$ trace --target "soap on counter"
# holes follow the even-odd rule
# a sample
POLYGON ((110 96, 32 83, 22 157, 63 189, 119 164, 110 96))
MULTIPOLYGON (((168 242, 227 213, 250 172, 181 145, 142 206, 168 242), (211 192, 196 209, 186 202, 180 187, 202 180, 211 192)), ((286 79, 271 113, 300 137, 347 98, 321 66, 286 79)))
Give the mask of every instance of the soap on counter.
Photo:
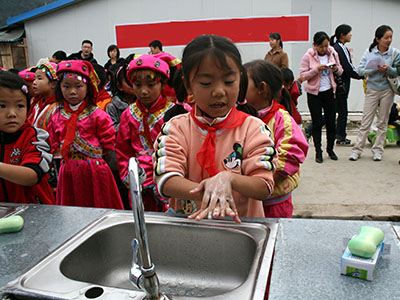
POLYGON ((13 216, 11 216, 3 218, 0 219, 0 234, 3 233, 7 233, 16 232, 21 230, 24 224, 24 220, 21 216, 17 215, 13 216))
POLYGON ((358 256, 365 258, 371 258, 375 253, 378 246, 384 239, 384 234, 382 230, 378 228, 370 226, 362 226, 359 231, 358 234, 349 241, 348 246, 349 249, 352 254, 358 256))

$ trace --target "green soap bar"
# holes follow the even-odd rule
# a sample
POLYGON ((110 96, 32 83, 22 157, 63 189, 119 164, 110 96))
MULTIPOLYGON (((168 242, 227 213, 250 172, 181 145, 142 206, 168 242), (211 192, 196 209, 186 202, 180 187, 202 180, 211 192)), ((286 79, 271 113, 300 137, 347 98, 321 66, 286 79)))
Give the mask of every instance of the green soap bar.
POLYGON ((24 220, 21 216, 15 215, 17 216, 12 216, 0 219, 0 234, 3 233, 16 232, 21 230, 23 226, 24 222, 24 220))
POLYGON ((351 253, 357 256, 368 258, 372 257, 376 251, 377 247, 384 239, 384 234, 382 230, 378 228, 369 226, 362 226, 359 231, 357 235, 349 241, 348 246, 351 253))

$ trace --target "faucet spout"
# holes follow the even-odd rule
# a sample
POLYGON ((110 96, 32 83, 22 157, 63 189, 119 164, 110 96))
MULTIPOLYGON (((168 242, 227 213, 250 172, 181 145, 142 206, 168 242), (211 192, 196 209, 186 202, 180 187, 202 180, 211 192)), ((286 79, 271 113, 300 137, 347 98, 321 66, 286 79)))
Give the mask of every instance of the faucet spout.
POLYGON ((144 182, 145 176, 144 170, 139 165, 136 158, 130 158, 128 167, 130 186, 131 203, 132 205, 134 220, 135 238, 132 242, 133 256, 132 266, 130 270, 130 280, 139 288, 146 292, 147 299, 152 300, 167 299, 159 292, 159 281, 155 270, 155 266, 152 262, 149 249, 148 237, 144 217, 144 210, 141 191, 141 184, 144 182))

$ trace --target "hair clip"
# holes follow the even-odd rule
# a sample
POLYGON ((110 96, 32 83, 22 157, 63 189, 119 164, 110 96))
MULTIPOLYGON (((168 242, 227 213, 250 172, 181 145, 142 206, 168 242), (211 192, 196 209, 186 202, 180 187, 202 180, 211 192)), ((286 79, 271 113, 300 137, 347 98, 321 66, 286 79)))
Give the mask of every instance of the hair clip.
POLYGON ((22 85, 21 88, 22 91, 26 94, 28 94, 28 89, 26 85, 22 85))

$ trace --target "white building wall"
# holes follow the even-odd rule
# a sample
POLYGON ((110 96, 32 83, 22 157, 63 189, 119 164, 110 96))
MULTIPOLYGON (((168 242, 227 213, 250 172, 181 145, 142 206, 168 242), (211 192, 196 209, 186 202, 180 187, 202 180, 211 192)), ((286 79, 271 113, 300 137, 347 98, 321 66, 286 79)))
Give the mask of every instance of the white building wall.
MULTIPOLYGON (((337 25, 344 23, 351 25, 353 29, 353 38, 348 47, 352 49, 354 65, 357 67, 364 51, 372 41, 375 30, 379 25, 386 24, 390 25, 394 31, 393 47, 400 48, 400 39, 397 39, 400 26, 400 19, 398 15, 400 8, 400 1, 394 0, 274 0, 172 0, 168 1, 160 0, 147 1, 139 0, 87 0, 26 22, 25 27, 28 44, 30 61, 35 64, 40 58, 49 56, 57 50, 64 50, 69 54, 80 50, 81 40, 90 39, 94 43, 93 53, 100 64, 104 64, 108 59, 106 51, 109 45, 116 43, 114 26, 119 24, 143 23, 180 20, 189 20, 213 18, 230 18, 256 16, 272 16, 310 14, 310 41, 306 43, 284 43, 284 50, 288 53, 290 67, 297 77, 299 74, 300 60, 308 48, 312 46, 312 37, 315 32, 322 30, 332 35, 337 25)), ((243 56, 243 63, 255 59, 262 59, 269 48, 268 42, 253 44, 237 44, 243 56)), ((362 82, 353 80, 349 100, 349 111, 362 111, 364 99, 362 82)), ((147 53, 149 49, 145 48, 121 49, 121 56, 126 56, 132 53, 147 53)), ((180 58, 183 47, 165 47, 165 51, 170 53, 180 58)), ((304 94, 299 100, 299 111, 308 112, 306 97, 304 94)), ((149 42, 154 39, 158 39, 162 41, 162 37, 149 37, 149 42)), ((171 32, 172 35, 180 32, 171 32)), ((266 40, 269 33, 266 31, 266 40)))

